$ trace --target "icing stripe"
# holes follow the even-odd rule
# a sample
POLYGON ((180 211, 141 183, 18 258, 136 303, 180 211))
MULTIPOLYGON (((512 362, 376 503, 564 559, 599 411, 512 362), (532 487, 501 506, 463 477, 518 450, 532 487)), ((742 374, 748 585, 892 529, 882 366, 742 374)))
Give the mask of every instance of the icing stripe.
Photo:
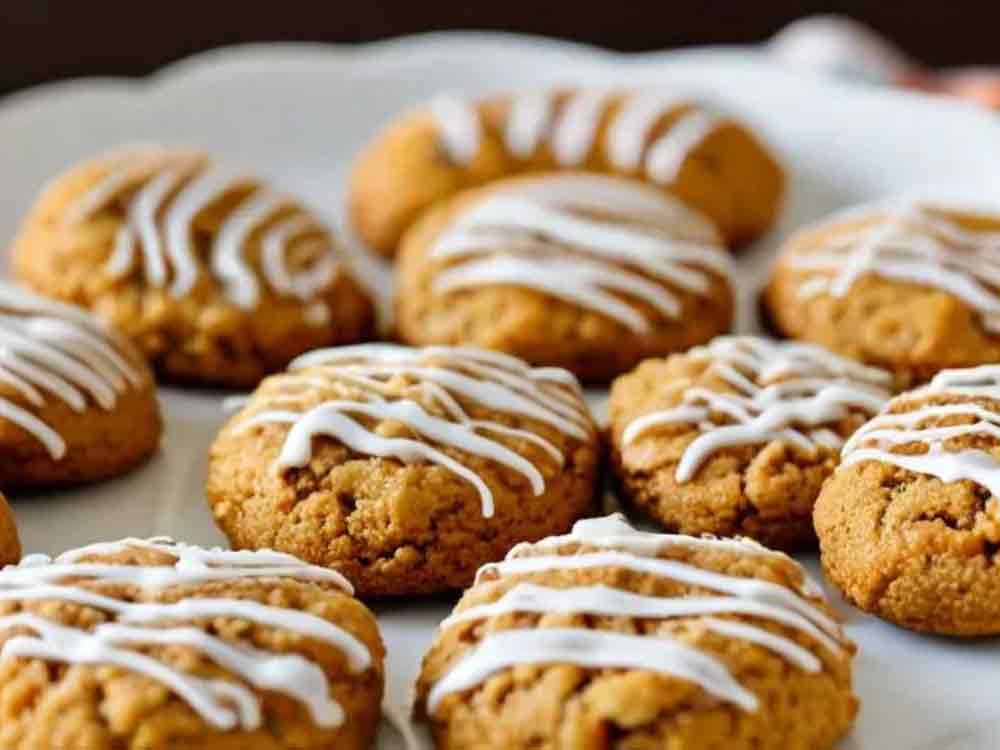
POLYGON ((72 664, 114 665, 162 683, 216 729, 253 731, 261 727, 262 719, 258 698, 241 682, 203 679, 133 648, 149 646, 181 646, 190 648, 259 690, 282 692, 305 705, 317 727, 338 727, 344 720, 344 710, 330 695, 327 676, 319 664, 298 653, 272 652, 221 638, 191 625, 191 621, 231 618, 291 631, 342 651, 352 672, 360 673, 372 667, 372 654, 353 634, 314 614, 237 598, 187 598, 171 603, 136 602, 104 595, 79 583, 137 586, 147 592, 211 581, 266 581, 281 578, 332 583, 349 593, 351 587, 339 573, 301 562, 295 557, 265 550, 258 553, 202 549, 157 538, 148 540, 129 539, 72 550, 54 559, 36 554, 0 571, 0 602, 56 601, 98 609, 116 616, 116 621, 100 623, 88 630, 68 626, 29 612, 0 616, 0 632, 18 627, 34 634, 10 636, 3 643, 0 658, 21 657, 72 664), (155 551, 173 556, 174 563, 154 566, 118 565, 85 561, 89 557, 127 552, 132 549, 155 551))
POLYGON ((818 673, 824 664, 813 650, 789 636, 762 627, 768 621, 794 631, 836 659, 848 659, 851 651, 838 624, 805 596, 823 597, 808 583, 801 592, 766 580, 723 574, 695 563, 656 557, 663 550, 682 548, 780 556, 799 567, 783 554, 770 551, 752 542, 636 532, 620 515, 577 522, 571 534, 517 546, 502 562, 485 565, 477 576, 476 587, 497 587, 509 576, 543 572, 612 568, 670 579, 691 587, 727 594, 722 596, 688 591, 672 596, 654 596, 600 583, 556 588, 530 581, 517 581, 494 600, 458 609, 440 625, 443 630, 482 622, 458 637, 478 640, 432 685, 427 697, 427 710, 432 716, 447 696, 475 688, 499 672, 522 665, 571 665, 592 669, 616 668, 652 671, 690 681, 718 700, 729 702, 750 713, 759 708, 759 698, 740 684, 716 655, 656 630, 644 635, 624 635, 588 619, 588 627, 548 626, 548 615, 579 615, 647 620, 686 620, 679 633, 704 631, 764 648, 806 673, 818 673), (539 615, 536 627, 505 629, 502 617, 515 613, 539 615), (536 556, 539 552, 558 550, 572 543, 616 550, 536 556))
MULTIPOLYGON (((204 154, 176 148, 153 147, 107 160, 107 175, 66 210, 69 224, 85 221, 117 199, 127 199, 124 216, 107 263, 108 274, 119 279, 140 271, 150 285, 167 289, 172 297, 181 298, 191 294, 206 270, 217 279, 229 301, 243 309, 254 309, 262 298, 258 274, 248 249, 259 236, 261 275, 274 292, 308 303, 332 284, 343 265, 332 233, 288 197, 271 191, 252 175, 212 165, 204 154), (292 273, 288 253, 306 235, 312 235, 315 259, 312 268, 292 273), (208 248, 204 248, 197 222, 204 212, 218 205, 225 212, 208 248), (137 269, 137 251, 142 257, 141 269, 137 269)), ((325 325, 330 311, 312 306, 302 314, 316 325, 325 325)))
POLYGON ((868 275, 936 288, 956 297, 977 311, 986 330, 992 333, 1000 332, 1000 233, 968 231, 950 219, 932 214, 928 207, 917 204, 909 204, 895 210, 875 209, 851 216, 856 220, 873 219, 874 223, 835 236, 818 251, 798 253, 785 261, 789 268, 804 273, 797 294, 806 299, 825 294, 837 297, 845 296, 860 279, 868 275))
MULTIPOLYGON (((493 285, 511 285, 535 290, 614 320, 637 334, 649 333, 653 325, 634 303, 639 300, 665 319, 678 319, 682 313, 681 303, 672 288, 701 296, 709 293, 713 274, 729 281, 732 260, 719 246, 707 242, 697 243, 673 238, 657 226, 642 226, 615 221, 599 220, 574 213, 571 207, 579 204, 567 188, 573 178, 560 176, 548 196, 543 188, 549 178, 542 178, 489 195, 462 213, 434 242, 428 254, 431 259, 454 261, 436 272, 432 288, 441 293, 493 285), (566 195, 566 205, 556 203, 566 195), (623 266, 633 267, 646 277, 623 266)), ((603 178, 607 184, 601 211, 629 218, 626 208, 637 202, 630 196, 647 188, 610 178, 603 178)), ((672 230, 698 233, 702 228, 695 221, 672 230)), ((579 175, 580 182, 591 188, 599 178, 579 175)))
POLYGON ((331 437, 356 453, 413 463, 428 462, 442 467, 470 483, 479 494, 483 515, 491 518, 495 511, 493 489, 460 458, 446 451, 447 447, 505 467, 524 478, 536 496, 545 493, 545 477, 539 466, 502 438, 529 444, 558 466, 562 466, 566 456, 549 439, 530 428, 516 428, 497 421, 472 418, 466 410, 471 405, 539 422, 567 436, 582 440, 591 439, 593 427, 574 378, 548 368, 535 370, 508 356, 471 348, 432 347, 423 350, 391 345, 364 345, 311 352, 290 364, 290 374, 267 379, 230 428, 239 434, 267 424, 289 425, 275 468, 280 473, 309 464, 316 436, 331 437), (405 426, 413 435, 384 437, 362 420, 386 421, 405 426), (400 389, 399 379, 405 379, 409 385, 400 389), (324 398, 316 405, 316 394, 324 398))
POLYGON ((124 343, 112 340, 96 321, 81 311, 40 297, 9 284, 0 282, 0 383, 11 387, 17 395, 9 398, 0 396, 0 417, 18 425, 41 443, 52 458, 58 460, 65 456, 67 448, 64 438, 31 410, 45 408, 49 395, 79 414, 87 409, 89 400, 105 411, 112 411, 123 393, 144 383, 144 376, 140 368, 132 364, 122 349, 124 343), (14 403, 22 398, 27 404, 14 403))
POLYGON ((690 387, 685 390, 678 406, 641 415, 626 426, 621 437, 623 445, 630 445, 659 426, 676 424, 695 425, 700 433, 684 450, 675 472, 676 480, 681 483, 689 482, 713 454, 725 448, 781 441, 808 454, 815 454, 817 449, 840 450, 843 440, 827 427, 855 413, 876 414, 889 398, 890 373, 853 363, 816 347, 799 343, 772 342, 754 337, 719 337, 708 345, 690 351, 688 356, 711 361, 708 373, 716 374, 732 388, 734 392, 724 392, 704 387, 690 387), (725 423, 717 422, 719 413, 725 416, 725 423))

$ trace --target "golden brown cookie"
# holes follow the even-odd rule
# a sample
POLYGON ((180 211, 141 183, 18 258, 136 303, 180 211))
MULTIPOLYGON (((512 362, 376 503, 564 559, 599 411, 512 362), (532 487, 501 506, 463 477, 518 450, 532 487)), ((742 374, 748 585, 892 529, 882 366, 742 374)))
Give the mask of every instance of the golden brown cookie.
POLYGON ((845 446, 841 466, 824 487, 814 510, 825 575, 858 607, 904 627, 934 633, 964 636, 1000 634, 1000 434, 1000 366, 992 365, 969 369, 943 371, 926 386, 895 398, 880 415, 863 426, 845 446))
POLYGON ((60 176, 43 192, 13 245, 15 274, 43 294, 87 307, 132 338, 166 380, 249 387, 299 354, 314 347, 361 341, 373 335, 374 315, 371 299, 352 274, 350 259, 322 221, 294 199, 274 189, 253 175, 219 165, 199 151, 172 147, 151 146, 125 149, 98 157, 60 176))
POLYGON ((141 356, 129 342, 80 309, 40 297, 10 283, 0 282, 0 488, 65 484, 97 480, 119 475, 146 459, 156 449, 162 428, 152 374, 141 356))
POLYGON ((818 589, 792 559, 747 540, 724 540, 637 532, 620 515, 579 522, 570 535, 518 546, 503 562, 485 566, 448 619, 425 658, 418 684, 418 714, 429 720, 439 750, 519 750, 531 748, 669 748, 673 750, 826 750, 850 725, 859 707, 851 685, 851 661, 855 648, 845 637, 818 589))
POLYGON ((707 345, 666 359, 650 360, 614 382, 609 403, 613 465, 624 498, 668 530, 694 534, 745 535, 779 548, 792 549, 815 547, 811 510, 825 480, 833 473, 842 443, 889 399, 890 373, 861 365, 808 344, 777 342, 755 337, 719 337, 707 345))
POLYGON ((365 596, 426 594, 463 588, 482 563, 499 558, 516 543, 564 531, 593 507, 597 492, 598 436, 576 382, 570 373, 552 368, 532 369, 507 355, 470 348, 413 349, 386 344, 315 351, 294 361, 287 373, 266 379, 244 407, 222 430, 211 449, 207 493, 217 524, 237 548, 273 547, 342 571, 365 596))
POLYGON ((17 562, 21 556, 21 547, 18 532, 13 514, 4 496, 0 493, 0 566, 17 562))
POLYGON ((916 203, 848 211, 797 233, 784 247, 765 294, 768 316, 783 335, 816 343, 839 353, 892 370, 914 383, 925 382, 941 369, 971 366, 1000 360, 1000 217, 954 212, 916 203))
POLYGON ((425 108, 406 115, 386 129, 359 157, 349 181, 349 210, 355 229, 367 245, 386 255, 395 255, 402 234, 426 208, 457 192, 512 175, 557 170, 583 170, 637 178, 676 195, 717 222, 730 246, 741 246, 765 232, 776 216, 784 189, 784 174, 767 147, 744 125, 702 103, 660 91, 634 92, 587 89, 525 92, 472 102, 448 96, 437 97, 425 108))
POLYGON ((384 677, 384 649, 373 615, 351 595, 350 586, 339 574, 269 550, 257 553, 202 549, 159 538, 90 545, 52 559, 36 554, 0 572, 0 746, 7 750, 108 750, 113 747, 158 750, 359 750, 369 748, 379 719, 384 677))
POLYGON ((688 348, 730 330, 734 308, 730 258, 710 220, 670 196, 636 180, 576 172, 504 180, 450 198, 429 211, 404 237, 398 265, 397 324, 401 339, 415 345, 474 345, 507 352, 533 364, 560 366, 588 381, 606 381, 645 358, 688 348))

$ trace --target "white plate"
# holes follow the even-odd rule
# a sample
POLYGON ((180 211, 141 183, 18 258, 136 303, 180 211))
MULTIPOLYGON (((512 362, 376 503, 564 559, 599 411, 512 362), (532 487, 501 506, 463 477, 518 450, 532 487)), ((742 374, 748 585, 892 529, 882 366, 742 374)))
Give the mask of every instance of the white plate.
MULTIPOLYGON (((1000 120, 971 107, 910 94, 857 87, 774 68, 752 51, 726 48, 624 57, 570 44, 504 35, 458 34, 427 36, 354 48, 318 46, 255 46, 210 53, 170 67, 147 81, 89 80, 52 85, 10 97, 0 104, 0 239, 9 239, 44 180, 81 156, 126 141, 161 139, 198 143, 228 158, 251 164, 334 219, 339 215, 343 178, 354 153, 396 112, 441 90, 475 93, 551 83, 615 81, 672 85, 709 94, 757 126, 781 154, 791 174, 789 199, 780 227, 743 260, 743 330, 753 330, 752 297, 776 242, 792 227, 850 203, 875 200, 904 191, 1000 206, 1000 120)), ((855 682, 864 704, 853 733, 840 745, 846 750, 984 750, 997 747, 1000 641, 968 643, 912 635, 846 609, 850 632, 860 645, 855 682)), ((204 452, 222 419, 219 395, 163 389, 166 430, 161 453, 144 468, 120 480, 71 491, 13 498, 27 550, 53 552, 88 542, 130 535, 170 534, 194 543, 221 544, 203 500, 204 452)), ((448 606, 441 603, 380 605, 378 609, 389 651, 390 701, 398 706, 405 701, 421 655, 448 606)), ((395 747, 398 738, 384 731, 383 747, 395 747)))

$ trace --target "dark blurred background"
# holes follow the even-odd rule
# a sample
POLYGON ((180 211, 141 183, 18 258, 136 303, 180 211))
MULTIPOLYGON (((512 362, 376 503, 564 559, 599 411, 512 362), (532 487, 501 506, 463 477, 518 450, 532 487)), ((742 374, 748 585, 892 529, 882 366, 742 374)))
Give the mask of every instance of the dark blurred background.
POLYGON ((1000 0, 864 0, 824 3, 801 0, 690 0, 678 2, 635 0, 527 2, 478 0, 380 2, 372 0, 329 0, 313 3, 279 0, 228 2, 221 0, 134 0, 127 2, 64 0, 0 0, 0 93, 49 80, 84 75, 142 75, 178 58, 212 47, 250 41, 291 40, 358 42, 429 30, 468 28, 531 32, 583 41, 621 50, 647 50, 695 44, 755 42, 764 39, 790 21, 810 13, 833 12, 851 15, 890 37, 919 60, 932 65, 1000 63, 1000 0))

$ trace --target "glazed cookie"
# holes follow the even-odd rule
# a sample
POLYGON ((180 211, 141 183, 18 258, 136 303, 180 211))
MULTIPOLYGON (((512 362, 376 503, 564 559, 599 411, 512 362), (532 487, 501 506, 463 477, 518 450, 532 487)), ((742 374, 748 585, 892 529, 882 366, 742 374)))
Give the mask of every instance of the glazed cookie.
POLYGON ((934 633, 965 636, 1000 634, 1000 427, 1000 366, 994 365, 962 370, 944 370, 926 386, 893 399, 883 412, 862 427, 845 446, 840 467, 823 489, 815 508, 815 521, 826 576, 858 607, 904 627, 934 633))
POLYGON ((436 97, 427 108, 406 115, 388 129, 367 148, 356 163, 350 181, 349 210, 357 232, 366 244, 385 255, 394 255, 403 232, 426 208, 458 191, 517 174, 568 169, 608 173, 637 178, 677 196, 710 217, 722 229, 728 243, 736 247, 756 238, 770 226, 778 210, 784 183, 783 172, 767 148, 743 124, 695 100, 661 91, 633 92, 606 90, 533 91, 474 102, 448 96, 436 97))
POLYGON ((91 481, 119 475, 146 459, 156 448, 162 428, 152 375, 141 356, 130 343, 78 308, 48 300, 8 283, 0 282, 0 487, 55 485, 91 481))
POLYGON ((410 344, 476 345, 504 351, 537 365, 561 366, 587 381, 605 381, 647 357, 689 348, 729 330, 734 315, 729 256, 711 222, 679 201, 638 181, 574 172, 505 180, 449 199, 428 212, 404 237, 398 271, 397 323, 400 336, 410 344))
POLYGON ((858 360, 888 368, 916 383, 926 381, 940 369, 971 366, 1000 360, 1000 217, 950 212, 918 204, 851 210, 801 231, 788 242, 776 266, 765 297, 770 318, 783 335, 811 341, 858 360))
POLYGON ((516 547, 503 562, 485 566, 442 628, 424 663, 418 686, 418 714, 428 718, 440 750, 557 748, 669 748, 673 750, 826 750, 850 725, 859 707, 851 685, 851 661, 855 648, 845 637, 817 587, 792 559, 747 540, 724 540, 637 532, 620 515, 578 522, 571 534, 516 547))
POLYGON ((369 748, 378 722, 383 688, 383 647, 373 615, 351 595, 350 585, 338 574, 280 553, 207 550, 161 538, 97 544, 50 558, 38 554, 0 572, 0 746, 7 750, 106 750, 125 747, 146 750, 359 750, 369 748))
POLYGON ((22 554, 18 532, 12 512, 4 496, 0 493, 0 566, 17 562, 22 554))
POLYGON ((371 299, 352 274, 349 259, 322 221, 292 198, 273 189, 253 175, 218 165, 200 151, 154 146, 122 150, 91 160, 55 180, 43 193, 14 243, 14 264, 17 275, 41 293, 86 307, 133 338, 165 380, 249 387, 297 355, 313 347, 361 341, 372 336, 374 315, 371 299))
POLYGON ((553 368, 533 369, 507 355, 470 348, 411 349, 388 344, 315 351, 293 362, 288 373, 266 379, 244 407, 221 432, 211 451, 207 493, 216 521, 237 548, 273 547, 340 570, 367 596, 423 594, 458 589, 468 585, 479 565, 499 558, 516 543, 563 531, 593 508, 597 491, 598 437, 573 375, 553 368))
POLYGON ((858 364, 807 344, 774 342, 754 337, 721 337, 705 346, 662 360, 650 360, 614 382, 609 403, 613 465, 624 498, 669 530, 696 534, 745 535, 788 550, 815 546, 811 511, 821 487, 836 467, 839 449, 847 438, 888 400, 891 377, 887 372, 858 364))

